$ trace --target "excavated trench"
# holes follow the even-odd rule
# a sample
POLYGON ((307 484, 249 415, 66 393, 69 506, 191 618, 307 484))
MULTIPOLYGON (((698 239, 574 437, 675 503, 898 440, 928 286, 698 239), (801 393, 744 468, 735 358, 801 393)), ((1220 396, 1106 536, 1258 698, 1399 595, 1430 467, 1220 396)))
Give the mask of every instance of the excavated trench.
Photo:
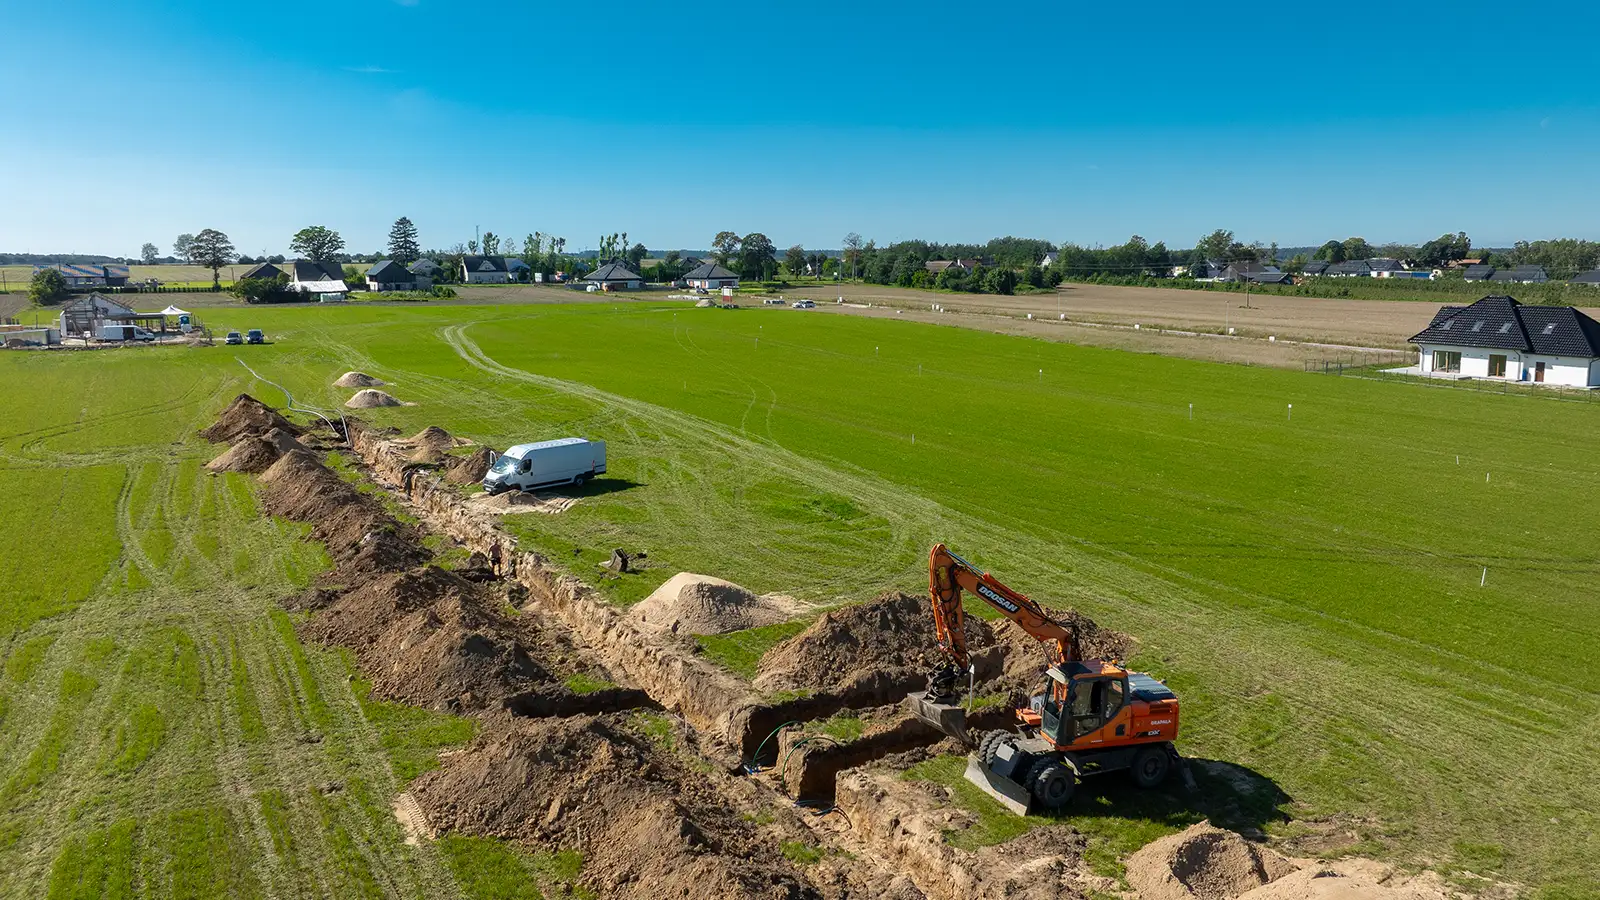
MULTIPOLYGON (((292 602, 309 613, 300 628, 306 639, 351 649, 377 697, 479 716, 485 725, 471 745, 446 757, 396 801, 396 815, 414 839, 450 830, 507 838, 584 853, 583 881, 606 897, 895 898, 1070 898, 1112 886, 1083 870, 1083 837, 1066 827, 1050 827, 975 853, 954 848, 944 835, 972 824, 972 817, 950 806, 947 789, 904 780, 884 765, 960 748, 892 705, 920 686, 924 661, 908 651, 930 646, 916 598, 891 594, 851 611, 834 611, 769 653, 755 686, 697 656, 687 643, 640 627, 589 587, 527 551, 458 491, 485 456, 451 457, 449 436, 436 427, 405 441, 350 419, 348 439, 373 480, 405 501, 419 524, 408 525, 321 463, 322 438, 242 395, 205 436, 234 444, 260 477, 267 512, 308 523, 335 562, 335 571, 292 602), (422 543, 424 529, 444 535, 472 553, 465 569, 439 569, 422 543), (868 720, 854 736, 829 736, 822 721, 842 712, 868 720), (788 849, 819 841, 820 857, 797 865, 788 849), (606 686, 579 694, 566 685, 575 673, 606 686), (762 778, 736 777, 762 746, 762 778), (803 813, 763 784, 827 814, 803 813), (776 689, 801 695, 778 703, 767 700, 776 689)), ((1012 665, 1020 635, 968 620, 984 691, 1008 693, 1007 701, 970 717, 972 730, 1001 726, 1033 663, 1012 665)))

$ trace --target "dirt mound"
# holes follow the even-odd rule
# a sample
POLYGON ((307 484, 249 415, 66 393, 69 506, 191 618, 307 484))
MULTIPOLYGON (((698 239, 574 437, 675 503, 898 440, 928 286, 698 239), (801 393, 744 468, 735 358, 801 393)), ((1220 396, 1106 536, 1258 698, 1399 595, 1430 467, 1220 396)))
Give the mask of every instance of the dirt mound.
POLYGON ((372 389, 359 390, 344 405, 349 408, 359 408, 395 407, 404 405, 401 401, 383 391, 372 389))
POLYGON ((492 595, 485 588, 431 565, 404 572, 378 577, 339 597, 307 622, 302 631, 309 639, 354 650, 361 668, 372 679, 374 694, 383 699, 454 711, 491 708, 512 695, 552 681, 550 673, 534 661, 517 637, 514 626, 497 611, 492 595))
MULTIPOLYGON (((1044 662, 1044 651, 1041 644, 1011 620, 999 620, 994 627, 994 633, 1003 653, 1003 676, 1009 687, 1031 689, 1041 679, 1044 662)), ((1046 609, 1047 615, 1077 630, 1081 654, 1088 659, 1127 660, 1137 644, 1128 634, 1101 627, 1091 619, 1073 610, 1046 609)))
MULTIPOLYGON (((760 690, 829 690, 852 691, 883 680, 915 681, 939 658, 933 621, 926 598, 900 592, 888 592, 865 604, 829 611, 804 631, 772 648, 763 659, 754 685, 760 690)), ((989 624, 970 615, 964 618, 968 648, 976 653, 997 644, 989 624)))
POLYGON ((1202 822, 1182 832, 1155 841, 1130 856, 1126 862, 1127 880, 1139 893, 1141 900, 1231 900, 1286 876, 1299 868, 1294 862, 1270 849, 1251 843, 1238 834, 1202 822))
POLYGON ((493 463, 496 454, 487 448, 479 448, 468 456, 454 459, 448 464, 446 480, 453 484, 463 485, 480 483, 493 463))
POLYGON ((684 572, 676 574, 628 612, 631 619, 648 629, 675 634, 698 635, 722 634, 787 621, 793 614, 792 603, 786 603, 776 598, 758 596, 743 587, 718 578, 684 572))
POLYGON ((311 524, 313 537, 325 543, 343 578, 347 574, 401 570, 420 564, 427 555, 377 501, 356 490, 305 450, 291 450, 260 475, 263 486, 263 508, 270 514, 311 524))
POLYGON ((267 434, 276 429, 281 430, 292 436, 300 434, 300 430, 276 411, 247 394, 240 394, 219 416, 215 424, 199 432, 202 437, 213 443, 232 442, 247 434, 267 434))
POLYGON ((445 430, 436 426, 429 426, 422 431, 403 442, 416 448, 410 458, 410 462, 426 464, 437 464, 447 460, 449 451, 456 445, 453 437, 445 430))
POLYGON ((343 375, 333 383, 335 387, 346 388, 369 388, 385 386, 385 381, 358 371, 350 371, 343 375))
POLYGON ((207 470, 215 473, 230 472, 240 472, 254 474, 262 473, 272 466, 282 455, 274 443, 265 436, 245 435, 234 442, 231 447, 206 465, 207 470))
POLYGON ((410 788, 435 829, 520 840, 549 848, 580 850, 584 855, 582 880, 603 897, 643 900, 662 898, 807 898, 816 896, 771 844, 714 793, 703 774, 685 769, 679 759, 631 730, 626 714, 494 723, 467 749, 446 759, 440 769, 423 775, 410 788))

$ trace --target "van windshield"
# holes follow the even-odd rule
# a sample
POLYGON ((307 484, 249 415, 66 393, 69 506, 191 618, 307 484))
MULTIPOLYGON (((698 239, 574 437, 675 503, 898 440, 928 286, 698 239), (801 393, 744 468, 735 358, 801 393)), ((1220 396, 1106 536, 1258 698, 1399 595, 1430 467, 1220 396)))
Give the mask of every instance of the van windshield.
POLYGON ((513 469, 516 461, 509 456, 501 455, 496 460, 490 469, 491 472, 499 474, 509 474, 513 469))

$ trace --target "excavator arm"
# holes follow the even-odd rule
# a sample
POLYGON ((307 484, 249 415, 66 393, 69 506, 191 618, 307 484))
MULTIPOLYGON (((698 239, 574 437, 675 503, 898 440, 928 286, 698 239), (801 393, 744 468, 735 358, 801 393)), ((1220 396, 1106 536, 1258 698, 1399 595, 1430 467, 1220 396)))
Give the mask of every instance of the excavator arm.
POLYGON ((963 591, 982 600, 1046 646, 1046 654, 1051 666, 1081 659, 1075 630, 1051 618, 1038 604, 949 550, 942 542, 931 549, 929 560, 929 588, 936 635, 944 661, 929 674, 927 692, 909 697, 909 708, 918 718, 945 733, 970 743, 966 730, 964 709, 960 705, 960 683, 971 665, 964 630, 963 591))
POLYGON ((929 588, 937 639, 948 664, 963 673, 970 664, 965 638, 962 593, 969 593, 987 603, 1002 615, 1019 625, 1027 633, 1046 645, 1049 663, 1057 665, 1080 658, 1075 631, 1051 618, 1038 604, 1026 596, 1009 588, 991 575, 957 555, 941 543, 931 548, 929 562, 929 588))

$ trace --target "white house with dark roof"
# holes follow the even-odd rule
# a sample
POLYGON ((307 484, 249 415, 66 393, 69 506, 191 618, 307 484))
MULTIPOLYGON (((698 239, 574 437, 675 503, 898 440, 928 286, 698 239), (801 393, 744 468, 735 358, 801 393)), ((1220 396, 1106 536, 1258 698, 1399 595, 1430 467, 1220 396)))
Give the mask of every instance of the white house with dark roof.
POLYGON ((289 288, 314 296, 321 300, 344 300, 350 290, 344 281, 342 267, 337 263, 302 260, 294 260, 289 271, 290 279, 289 288))
POLYGON ((619 263, 611 263, 601 267, 583 279, 589 285, 603 291, 624 290, 637 290, 643 288, 643 280, 640 276, 619 263))
POLYGON ((740 279, 737 274, 714 262, 704 263, 685 274, 682 279, 688 287, 709 291, 717 291, 724 287, 738 288, 740 279))
POLYGON ((1416 374, 1450 378, 1478 378, 1539 383, 1586 388, 1600 387, 1600 323, 1573 307, 1527 306, 1507 296, 1488 296, 1469 306, 1442 306, 1428 327, 1410 339, 1420 350, 1416 374))
POLYGON ((462 257, 462 282, 468 284, 488 283, 497 284, 510 283, 511 277, 504 256, 469 256, 462 257))
POLYGON ((417 291, 424 291, 433 287, 431 278, 417 274, 394 260, 383 260, 372 265, 365 273, 367 289, 374 292, 417 291))
POLYGON ((412 273, 428 277, 430 281, 439 277, 443 271, 442 267, 434 260, 426 258, 422 258, 411 264, 407 269, 412 273))

